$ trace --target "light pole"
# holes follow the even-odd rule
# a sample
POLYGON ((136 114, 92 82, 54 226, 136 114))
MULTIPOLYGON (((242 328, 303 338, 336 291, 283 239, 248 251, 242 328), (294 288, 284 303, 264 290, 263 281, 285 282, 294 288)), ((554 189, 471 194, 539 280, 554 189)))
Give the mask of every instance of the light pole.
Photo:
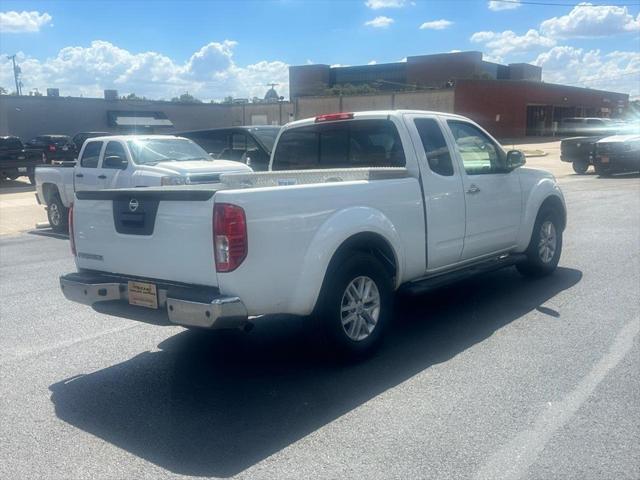
POLYGON ((8 59, 12 60, 14 76, 15 83, 16 89, 16 93, 19 97, 21 94, 21 83, 19 80, 20 70, 19 66, 16 65, 16 54, 13 54, 15 55, 7 56, 8 59))

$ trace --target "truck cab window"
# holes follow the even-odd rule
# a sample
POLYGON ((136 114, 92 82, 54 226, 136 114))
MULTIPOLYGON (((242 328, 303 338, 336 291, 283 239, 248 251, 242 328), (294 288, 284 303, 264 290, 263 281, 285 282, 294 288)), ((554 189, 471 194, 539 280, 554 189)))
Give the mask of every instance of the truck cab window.
MULTIPOLYGON (((111 156, 116 156, 122 158, 125 162, 127 159, 127 155, 123 145, 119 142, 113 141, 109 141, 105 149, 104 158, 105 159, 111 156)), ((102 168, 117 168, 114 166, 105 165, 104 159, 103 161, 102 168)))
POLYGON ((449 120, 448 124, 456 142, 466 173, 470 175, 485 174, 505 173, 506 169, 506 155, 490 138, 474 125, 465 122, 449 120))
POLYGON ((454 172, 450 152, 442 132, 435 119, 429 118, 415 119, 415 124, 421 139, 422 143, 429 166, 432 172, 442 176, 451 176, 454 172))
POLYGON ((103 142, 94 141, 96 142, 88 142, 85 147, 80 160, 80 165, 85 168, 97 168, 99 159, 99 157, 103 142))
POLYGON ((273 170, 377 167, 401 167, 405 165, 405 156, 401 141, 395 125, 390 120, 356 120, 347 122, 339 122, 296 128, 282 133, 274 151, 273 170))

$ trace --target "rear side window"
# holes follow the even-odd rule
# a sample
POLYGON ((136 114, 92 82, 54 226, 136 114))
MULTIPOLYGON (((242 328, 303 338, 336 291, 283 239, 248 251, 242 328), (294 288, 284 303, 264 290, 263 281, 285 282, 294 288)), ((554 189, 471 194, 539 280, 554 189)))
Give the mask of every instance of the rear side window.
MULTIPOLYGON (((127 160, 127 155, 123 145, 119 142, 115 141, 111 141, 107 143, 105 150, 104 159, 105 159, 111 156, 115 156, 119 157, 124 160, 127 160)), ((102 168, 116 168, 112 166, 106 165, 104 160, 103 160, 102 168)))
POLYGON ((0 139, 0 148, 5 149, 23 149, 21 141, 17 138, 7 138, 5 139, 0 139))
POLYGON ((436 174, 444 176, 450 176, 454 174, 452 161, 449 149, 441 130, 435 119, 427 118, 415 120, 415 124, 419 133, 430 169, 436 174))
POLYGON ((82 154, 80 161, 80 166, 87 168, 97 168, 98 164, 99 157, 103 142, 93 141, 95 142, 88 142, 82 154))
POLYGON ((66 145, 70 143, 71 143, 71 138, 67 137, 55 137, 52 139, 52 143, 56 144, 58 146, 66 145))
POLYGON ((183 134, 183 136, 192 140, 202 147, 207 153, 218 155, 230 146, 230 134, 223 132, 204 132, 198 132, 183 134))
POLYGON ((284 132, 277 143, 273 163, 273 170, 317 169, 371 167, 401 167, 405 165, 405 156, 396 126, 390 120, 354 120, 356 121, 320 124, 292 129, 284 132))

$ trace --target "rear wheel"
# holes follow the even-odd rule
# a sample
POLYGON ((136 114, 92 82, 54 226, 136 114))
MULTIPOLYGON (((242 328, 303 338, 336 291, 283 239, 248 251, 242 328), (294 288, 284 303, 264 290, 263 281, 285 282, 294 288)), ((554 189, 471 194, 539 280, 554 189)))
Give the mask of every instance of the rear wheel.
POLYGON ((325 337, 340 356, 347 357, 359 357, 372 353, 379 345, 383 338, 383 334, 392 314, 393 288, 390 276, 381 263, 373 256, 357 252, 343 256, 333 264, 327 275, 316 316, 325 337))
POLYGON ((587 161, 583 160, 577 160, 572 163, 572 165, 575 173, 580 174, 584 174, 588 171, 589 164, 587 161))
POLYGON ((536 220, 529 245, 526 253, 527 259, 525 262, 515 265, 520 273, 526 276, 540 277, 551 274, 556 268, 559 261, 562 249, 562 232, 559 213, 555 209, 549 208, 540 211, 536 220))
POLYGON ((51 196, 47 206, 47 214, 50 226, 55 231, 61 233, 68 233, 68 209, 63 204, 57 192, 51 196))

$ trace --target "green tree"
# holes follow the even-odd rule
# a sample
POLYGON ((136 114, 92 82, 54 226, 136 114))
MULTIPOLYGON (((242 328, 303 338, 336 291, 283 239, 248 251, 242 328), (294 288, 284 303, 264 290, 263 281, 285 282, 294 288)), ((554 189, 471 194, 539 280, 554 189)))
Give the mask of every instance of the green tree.
POLYGON ((171 102, 184 103, 202 103, 202 101, 189 94, 190 93, 186 92, 178 97, 176 97, 172 98, 171 102))

